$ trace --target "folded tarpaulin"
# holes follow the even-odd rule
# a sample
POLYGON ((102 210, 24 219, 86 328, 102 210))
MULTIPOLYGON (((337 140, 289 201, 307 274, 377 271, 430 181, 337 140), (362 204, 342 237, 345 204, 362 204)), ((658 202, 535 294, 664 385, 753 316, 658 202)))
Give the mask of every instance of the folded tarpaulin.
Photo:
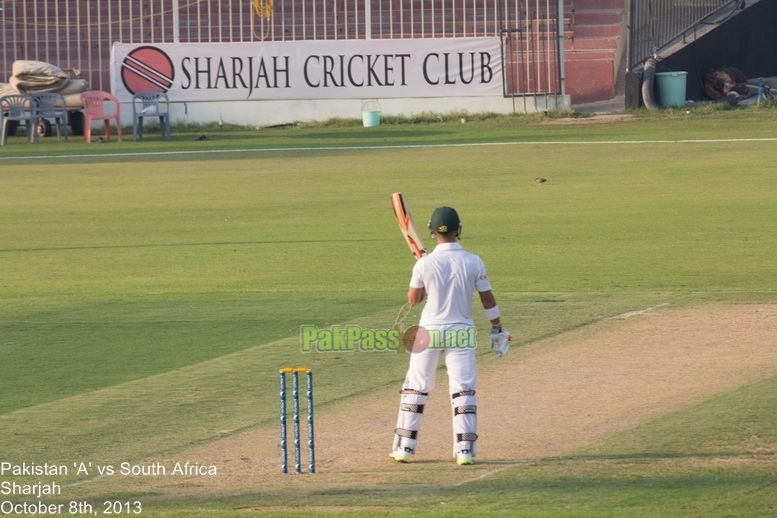
MULTIPOLYGON (((83 104, 80 98, 80 93, 89 90, 89 82, 84 79, 72 79, 62 88, 55 92, 63 96, 68 110, 79 109, 83 109, 83 104)), ((0 83, 0 97, 7 95, 19 94, 20 92, 14 88, 10 83, 0 83)), ((44 92, 30 92, 30 95, 44 92)))
POLYGON ((69 81, 68 75, 59 67, 43 62, 27 60, 18 60, 13 63, 12 72, 12 76, 9 80, 9 84, 20 93, 24 94, 28 94, 50 92, 56 92, 65 86, 69 81))

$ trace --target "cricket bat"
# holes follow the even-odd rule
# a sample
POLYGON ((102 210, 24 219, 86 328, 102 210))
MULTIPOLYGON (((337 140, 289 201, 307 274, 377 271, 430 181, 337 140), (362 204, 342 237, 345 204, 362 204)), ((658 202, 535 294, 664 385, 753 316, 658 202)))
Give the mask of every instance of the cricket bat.
POLYGON ((391 195, 392 206, 400 229, 407 243, 416 259, 419 259, 427 254, 424 244, 407 206, 402 193, 397 192, 391 195))

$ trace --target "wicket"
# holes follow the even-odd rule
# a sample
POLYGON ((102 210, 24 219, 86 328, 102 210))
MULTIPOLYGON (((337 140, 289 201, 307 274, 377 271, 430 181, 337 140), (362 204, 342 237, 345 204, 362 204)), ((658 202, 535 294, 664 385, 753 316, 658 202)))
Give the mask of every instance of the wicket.
POLYGON ((280 398, 281 462, 282 473, 288 473, 287 445, 286 406, 286 373, 292 373, 292 404, 293 410, 295 473, 301 473, 301 459, 299 386, 298 372, 306 372, 308 443, 309 473, 315 473, 313 402, 313 392, 312 369, 304 368, 280 368, 280 398))

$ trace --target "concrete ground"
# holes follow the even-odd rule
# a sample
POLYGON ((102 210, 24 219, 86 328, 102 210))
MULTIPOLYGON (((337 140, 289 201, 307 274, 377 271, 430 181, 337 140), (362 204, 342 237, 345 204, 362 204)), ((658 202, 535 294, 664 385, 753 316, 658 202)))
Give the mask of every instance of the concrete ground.
POLYGON ((622 95, 617 95, 612 99, 583 104, 573 104, 572 107, 573 111, 583 113, 608 113, 624 111, 625 109, 625 95, 621 94, 622 95))

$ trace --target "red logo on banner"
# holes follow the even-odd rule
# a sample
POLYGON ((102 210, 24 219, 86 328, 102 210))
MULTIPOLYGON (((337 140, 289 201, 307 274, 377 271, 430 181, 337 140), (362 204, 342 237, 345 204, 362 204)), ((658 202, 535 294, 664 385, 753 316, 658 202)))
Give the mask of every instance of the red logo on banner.
POLYGON ((145 91, 150 91, 166 93, 172 87, 175 73, 172 61, 166 53, 155 47, 145 46, 136 48, 127 55, 122 63, 121 72, 122 81, 127 90, 133 94, 145 91))

